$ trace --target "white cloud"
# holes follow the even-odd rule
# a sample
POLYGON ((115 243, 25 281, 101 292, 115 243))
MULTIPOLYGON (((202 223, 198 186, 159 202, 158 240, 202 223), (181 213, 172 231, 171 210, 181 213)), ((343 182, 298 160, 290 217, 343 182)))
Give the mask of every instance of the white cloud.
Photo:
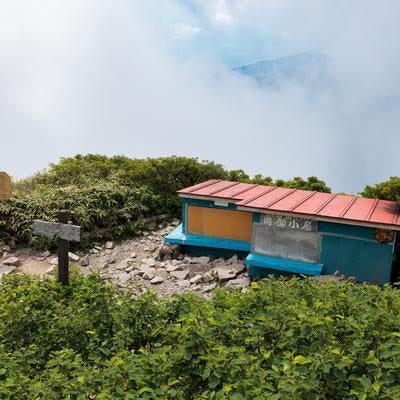
POLYGON ((217 12, 215 15, 215 19, 217 23, 225 25, 230 25, 234 23, 235 23, 235 18, 234 18, 228 14, 223 12, 217 12))
POLYGON ((400 54, 396 51, 399 31, 400 4, 394 0, 387 0, 384 7, 371 0, 357 1, 352 5, 342 0, 334 3, 308 0, 283 0, 279 7, 273 2, 252 0, 237 13, 234 2, 220 2, 225 8, 216 9, 208 0, 210 16, 222 11, 236 18, 234 44, 240 39, 240 21, 244 18, 263 40, 280 31, 289 33, 284 52, 323 49, 335 62, 335 70, 342 84, 338 95, 312 96, 301 88, 291 86, 277 93, 263 92, 246 80, 229 73, 224 66, 215 66, 215 59, 189 60, 178 64, 170 50, 169 36, 160 27, 160 19, 169 28, 178 22, 196 27, 193 16, 183 19, 183 12, 169 15, 165 6, 160 14, 158 1, 132 2, 128 0, 69 0, 32 2, 28 0, 15 0, 0 4, 0 139, 2 154, 0 169, 18 176, 27 175, 45 167, 49 161, 77 153, 93 152, 141 157, 177 154, 212 159, 232 168, 243 168, 251 173, 262 173, 277 177, 319 175, 337 190, 355 192, 367 184, 398 174, 398 159, 400 115, 400 87, 400 54))
POLYGON ((233 25, 236 21, 236 16, 232 13, 242 9, 246 3, 242 0, 225 1, 227 0, 179 0, 183 7, 186 7, 199 17, 205 19, 205 24, 218 25, 233 25))
POLYGON ((176 36, 181 37, 193 36, 201 32, 201 28, 198 27, 193 25, 180 23, 174 25, 174 32, 176 36))

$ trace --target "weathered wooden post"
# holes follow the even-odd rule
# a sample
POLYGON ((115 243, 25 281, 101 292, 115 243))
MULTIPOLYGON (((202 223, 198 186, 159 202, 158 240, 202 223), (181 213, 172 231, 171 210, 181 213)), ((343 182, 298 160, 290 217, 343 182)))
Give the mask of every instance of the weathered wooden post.
POLYGON ((82 227, 68 224, 68 211, 63 209, 59 211, 57 223, 48 222, 37 220, 33 221, 33 232, 38 235, 50 237, 56 237, 58 240, 58 279, 61 284, 65 286, 69 286, 69 241, 79 242, 81 235, 81 228, 82 227))
MULTIPOLYGON (((67 286, 69 285, 69 260, 68 256, 69 250, 69 241, 60 237, 58 239, 58 271, 59 281, 62 285, 67 286)), ((63 209, 59 211, 58 218, 58 222, 64 224, 68 224, 68 214, 66 210, 63 209)))
POLYGON ((12 190, 12 184, 10 176, 6 173, 2 171, 0 171, 0 200, 9 200, 11 196, 12 190))

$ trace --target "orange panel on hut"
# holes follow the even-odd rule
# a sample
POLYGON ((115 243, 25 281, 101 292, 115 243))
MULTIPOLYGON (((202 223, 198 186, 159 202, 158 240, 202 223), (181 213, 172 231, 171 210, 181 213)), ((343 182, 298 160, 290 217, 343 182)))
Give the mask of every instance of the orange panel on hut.
POLYGON ((202 213, 203 208, 202 207, 192 206, 188 206, 187 212, 188 224, 188 233, 197 234, 203 234, 203 211, 202 213))
POLYGON ((188 206, 188 233, 201 234, 206 236, 246 241, 250 242, 252 234, 252 214, 249 212, 230 210, 225 210, 212 208, 193 206, 188 206))

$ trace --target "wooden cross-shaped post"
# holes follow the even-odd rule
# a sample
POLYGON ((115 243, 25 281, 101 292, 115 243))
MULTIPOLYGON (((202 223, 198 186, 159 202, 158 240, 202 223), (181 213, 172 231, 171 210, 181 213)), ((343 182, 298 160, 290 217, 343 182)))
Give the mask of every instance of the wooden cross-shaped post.
POLYGON ((0 200, 9 200, 11 196, 12 190, 12 184, 10 176, 6 173, 2 171, 0 171, 0 200))
POLYGON ((68 212, 65 210, 60 210, 58 216, 58 223, 52 222, 48 222, 37 220, 33 221, 33 232, 38 235, 50 237, 56 237, 58 240, 58 279, 61 284, 65 286, 69 286, 69 242, 72 241, 79 242, 81 237, 81 227, 79 226, 68 224, 68 212))

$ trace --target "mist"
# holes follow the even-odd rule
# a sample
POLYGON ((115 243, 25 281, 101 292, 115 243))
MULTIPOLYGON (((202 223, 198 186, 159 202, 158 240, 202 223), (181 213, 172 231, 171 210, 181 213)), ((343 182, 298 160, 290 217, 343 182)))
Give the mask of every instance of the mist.
POLYGON ((400 32, 400 3, 393 1, 316 2, 309 0, 166 1, 92 0, 39 1, 13 0, 0 4, 0 168, 18 178, 27 176, 64 157, 82 153, 121 154, 137 158, 176 155, 190 156, 216 161, 228 168, 241 168, 251 174, 261 173, 276 178, 317 175, 336 191, 356 193, 366 186, 399 174, 396 163, 399 150, 400 102, 400 55, 397 42, 400 32), (255 82, 232 71, 231 66, 303 52, 327 54, 331 60, 331 73, 335 80, 335 90, 310 91, 301 85, 287 84, 279 90, 263 90, 255 82))

